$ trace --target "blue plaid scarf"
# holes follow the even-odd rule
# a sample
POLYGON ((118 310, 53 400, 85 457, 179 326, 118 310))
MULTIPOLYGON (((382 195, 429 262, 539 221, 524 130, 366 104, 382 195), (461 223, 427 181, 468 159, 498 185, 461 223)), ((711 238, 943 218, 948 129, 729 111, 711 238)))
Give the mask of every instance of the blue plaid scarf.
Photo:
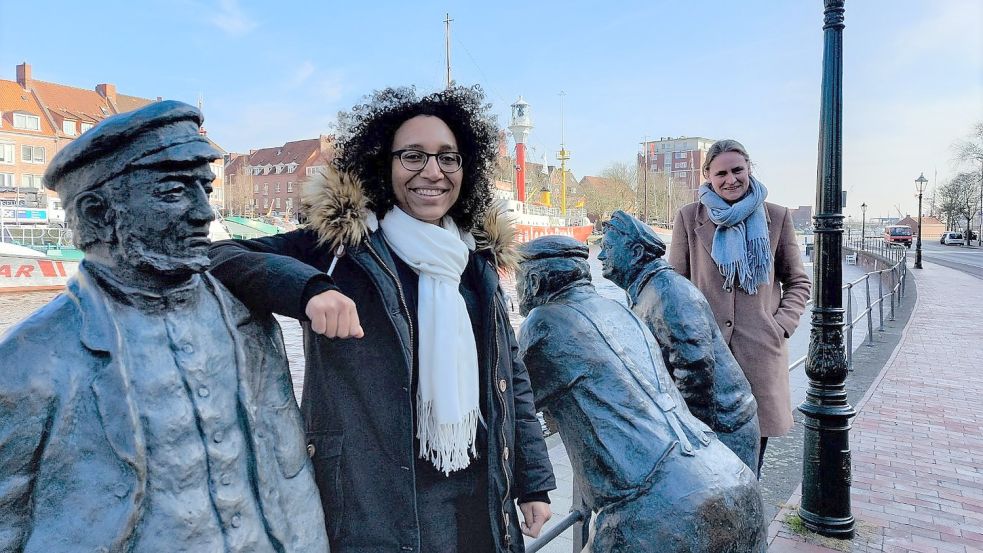
POLYGON ((724 279, 724 288, 732 285, 736 278, 738 285, 750 295, 756 294, 758 285, 768 283, 772 263, 771 250, 764 204, 768 189, 759 181, 750 176, 749 192, 740 200, 730 205, 716 193, 707 182, 700 186, 699 193, 700 201, 707 209, 710 220, 717 224, 711 248, 711 255, 724 279))

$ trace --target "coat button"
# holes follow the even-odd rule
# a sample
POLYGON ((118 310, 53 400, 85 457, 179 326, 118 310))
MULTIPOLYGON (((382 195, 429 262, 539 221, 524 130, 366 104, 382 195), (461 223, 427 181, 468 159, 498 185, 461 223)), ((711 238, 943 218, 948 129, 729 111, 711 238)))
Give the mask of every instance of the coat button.
POLYGON ((224 434, 220 431, 218 431, 214 433, 213 437, 213 441, 216 443, 221 443, 224 438, 224 434))
POLYGON ((725 326, 729 328, 733 326, 733 325, 732 321, 729 321, 729 320, 725 322, 725 326))
POLYGON ((187 354, 190 354, 194 352, 194 347, 190 344, 187 343, 182 346, 182 351, 187 354))
POLYGON ((114 487, 113 493, 119 498, 125 497, 129 492, 129 486, 123 483, 117 483, 114 487))
POLYGON ((504 379, 500 379, 498 384, 500 392, 506 392, 507 388, 507 381, 504 379))
POLYGON ((309 457, 312 458, 314 457, 316 450, 315 446, 312 442, 307 445, 307 452, 309 457))
POLYGON ((503 451, 503 458, 504 460, 508 460, 509 459, 510 451, 508 447, 505 447, 503 451))
POLYGON ((222 485, 229 485, 232 483, 232 479, 230 475, 227 473, 225 474, 224 474, 220 477, 220 481, 222 485))
POLYGON ((234 528, 239 528, 241 525, 241 519, 240 515, 237 514, 232 517, 231 522, 231 526, 234 528))
POLYGON ((733 290, 733 288, 729 286, 725 288, 725 290, 727 293, 731 293, 733 290))
POLYGON ((198 389, 198 395, 203 398, 208 397, 210 392, 208 388, 204 386, 203 386, 198 389))

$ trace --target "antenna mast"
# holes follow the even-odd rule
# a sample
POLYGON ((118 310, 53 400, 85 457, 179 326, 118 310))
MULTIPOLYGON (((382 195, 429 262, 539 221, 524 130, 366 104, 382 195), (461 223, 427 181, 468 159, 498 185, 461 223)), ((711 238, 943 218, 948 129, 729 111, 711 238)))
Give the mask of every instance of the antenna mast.
POLYGON ((451 88, 451 76, 450 53, 450 24, 453 20, 449 17, 449 13, 445 13, 445 48, 446 70, 446 88, 451 88))
POLYGON ((562 91, 559 93, 560 99, 561 139, 561 149, 558 153, 557 158, 561 163, 561 212, 565 217, 567 212, 566 191, 566 161, 570 159, 570 154, 565 148, 564 140, 563 103, 563 97, 567 94, 562 91))

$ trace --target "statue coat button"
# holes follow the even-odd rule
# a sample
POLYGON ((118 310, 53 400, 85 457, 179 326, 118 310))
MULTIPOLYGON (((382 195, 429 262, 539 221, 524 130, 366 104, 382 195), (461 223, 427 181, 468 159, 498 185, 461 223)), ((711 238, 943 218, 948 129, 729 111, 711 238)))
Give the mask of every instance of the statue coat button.
POLYGON ((726 321, 725 324, 726 327, 732 327, 733 325, 732 321, 726 321))
POLYGON ((505 447, 503 451, 503 459, 508 460, 509 458, 510 451, 508 447, 505 447))
POLYGON ((316 450, 315 446, 312 442, 307 445, 307 452, 309 457, 312 458, 314 457, 316 450))
POLYGON ((500 379, 499 382, 499 390, 504 393, 507 389, 507 381, 504 379, 500 379))

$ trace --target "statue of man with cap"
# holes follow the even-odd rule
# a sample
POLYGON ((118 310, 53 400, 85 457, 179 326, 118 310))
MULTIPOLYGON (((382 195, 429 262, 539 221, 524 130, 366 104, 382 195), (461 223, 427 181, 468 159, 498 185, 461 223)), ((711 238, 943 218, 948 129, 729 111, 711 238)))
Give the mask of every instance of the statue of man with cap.
POLYGON ((199 132, 202 116, 196 108, 179 102, 163 101, 105 120, 58 152, 44 175, 45 186, 58 192, 84 260, 63 294, 0 337, 0 550, 7 552, 100 551, 109 552, 324 552, 328 550, 321 508, 278 326, 272 318, 252 314, 207 273, 212 173, 208 163, 221 156, 199 132))
POLYGON ((750 384, 721 334, 709 304, 701 292, 689 280, 675 272, 663 257, 666 251, 665 243, 646 224, 618 209, 606 224, 599 259, 602 263, 602 274, 627 292, 628 305, 646 324, 658 342, 666 365, 691 412, 716 432, 721 441, 733 451, 751 468, 757 472, 759 465, 760 434, 757 416, 757 406, 750 384))
POLYGON ((587 507, 597 514, 590 550, 609 553, 684 552, 764 552, 767 546, 761 497, 754 473, 688 410, 665 367, 656 342, 648 328, 624 305, 599 295, 591 283, 587 247, 572 238, 549 235, 522 245, 524 258, 517 273, 517 290, 521 313, 528 315, 520 330, 519 348, 530 375, 537 406, 555 420, 587 507))

